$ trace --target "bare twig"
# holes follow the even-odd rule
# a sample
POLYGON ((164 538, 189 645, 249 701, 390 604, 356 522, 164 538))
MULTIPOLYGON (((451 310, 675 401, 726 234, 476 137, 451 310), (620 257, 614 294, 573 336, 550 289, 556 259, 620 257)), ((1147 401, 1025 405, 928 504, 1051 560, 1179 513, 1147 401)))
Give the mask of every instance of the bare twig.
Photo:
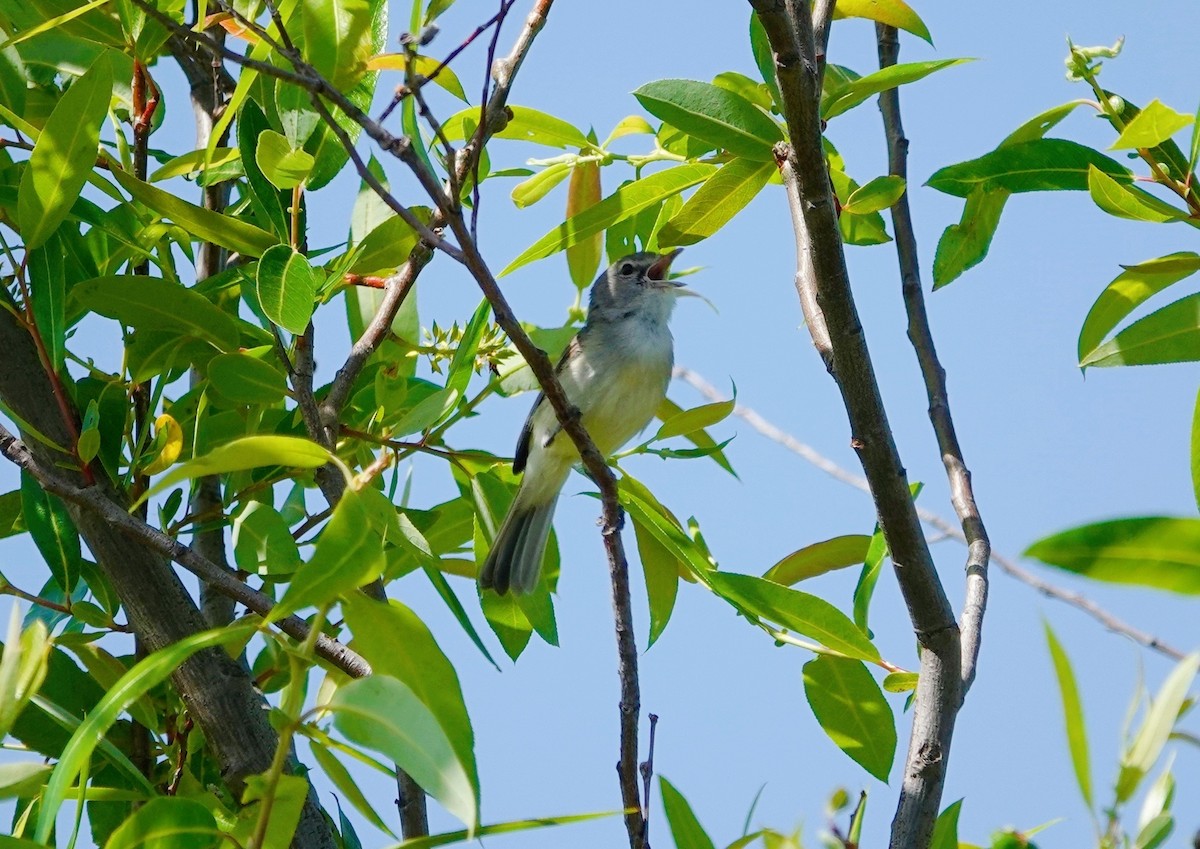
MULTIPOLYGON (((36 479, 42 488, 103 518, 107 523, 146 547, 178 563, 201 579, 256 613, 267 616, 275 605, 270 598, 239 581, 230 573, 200 555, 191 548, 166 535, 125 511, 91 487, 79 488, 39 465, 26 445, 0 424, 0 453, 36 479)), ((363 677, 370 674, 370 666, 360 655, 335 640, 323 635, 317 638, 317 654, 352 677, 363 677)), ((301 642, 311 633, 308 624, 293 615, 278 622, 279 629, 301 642)))
MULTIPOLYGON (((1005 573, 1046 596, 1073 606, 1095 619, 1107 629, 1124 636, 1143 646, 1176 660, 1182 660, 1184 653, 1161 639, 1124 621, 1082 594, 1068 590, 1046 581, 1020 566, 1011 558, 992 549, 989 559, 1005 573)), ((747 422, 756 432, 786 448, 833 478, 869 495, 870 489, 866 479, 847 470, 816 450, 766 419, 753 408, 737 403, 732 413, 747 422)), ((966 545, 967 539, 962 529, 935 512, 918 505, 916 509, 921 521, 944 536, 966 545)), ((685 367, 675 366, 674 376, 686 382, 711 401, 727 400, 718 389, 698 373, 685 367)))
MULTIPOLYGON (((962 699, 974 680, 988 591, 987 567, 989 562, 991 545, 974 497, 970 472, 965 462, 950 409, 944 369, 939 360, 930 326, 921 284, 916 240, 907 190, 892 207, 891 211, 902 284, 902 292, 908 318, 908 335, 916 354, 926 389, 929 405, 928 412, 947 474, 952 502, 967 541, 966 590, 960 625, 962 644, 962 699)), ((904 135, 898 90, 893 88, 881 93, 879 101, 888 148, 890 174, 906 179, 908 141, 904 135)), ((896 28, 877 23, 876 28, 880 68, 896 65, 899 53, 899 42, 896 28)))
POLYGON ((927 845, 938 813, 957 711, 961 701, 961 658, 958 625, 936 571, 909 493, 908 480, 893 438, 851 290, 821 138, 820 93, 816 40, 808 3, 797 0, 750 0, 762 23, 773 51, 789 142, 777 159, 786 158, 790 167, 784 175, 795 183, 802 223, 793 222, 797 239, 809 242, 816 298, 829 332, 833 369, 852 430, 852 443, 865 471, 913 628, 922 649, 920 674, 914 703, 913 727, 891 839, 892 849, 927 845))
POLYGON ((650 849, 649 832, 650 812, 651 784, 654 771, 654 759, 656 728, 659 717, 651 712, 648 716, 650 726, 647 759, 640 764, 639 769, 643 782, 642 823, 642 849, 650 849))

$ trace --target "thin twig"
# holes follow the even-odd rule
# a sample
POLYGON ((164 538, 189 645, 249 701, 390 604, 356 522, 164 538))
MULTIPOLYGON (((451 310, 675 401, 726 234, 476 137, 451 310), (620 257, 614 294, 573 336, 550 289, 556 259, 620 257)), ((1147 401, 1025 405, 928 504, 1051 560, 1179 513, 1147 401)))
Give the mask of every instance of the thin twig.
MULTIPOLYGON (((1186 654, 1159 638, 1124 621, 1082 594, 1068 590, 1046 581, 1020 566, 1011 558, 992 549, 989 559, 1005 573, 1046 596, 1073 606, 1095 619, 1106 628, 1175 660, 1181 660, 1186 654)), ((870 489, 866 479, 846 469, 766 419, 753 408, 737 403, 732 413, 747 422, 756 432, 786 448, 834 479, 869 495, 870 489)), ((921 521, 944 536, 966 545, 967 539, 961 528, 928 508, 917 506, 917 513, 921 521)), ((718 389, 698 373, 685 367, 675 366, 674 376, 686 382, 711 401, 727 400, 718 389)))
MULTIPOLYGON (((91 487, 79 488, 39 465, 27 446, 0 423, 0 453, 36 479, 43 489, 92 512, 120 531, 146 547, 178 563, 201 579, 258 614, 267 616, 276 604, 270 598, 239 581, 231 574, 200 555, 194 550, 135 517, 91 487)), ((363 677, 370 674, 370 666, 363 657, 332 638, 320 635, 316 641, 317 654, 352 677, 363 677)), ((279 629, 298 640, 304 641, 310 634, 310 626, 298 617, 291 616, 277 622, 279 629)))
POLYGON ((910 495, 907 476, 890 427, 850 285, 822 141, 817 48, 809 4, 801 0, 749 0, 762 23, 773 53, 788 136, 786 158, 799 195, 802 224, 793 221, 796 238, 809 242, 816 298, 829 332, 834 373, 851 429, 851 440, 870 483, 880 525, 893 557, 893 566, 921 652, 920 674, 914 702, 912 731, 890 843, 893 849, 927 845, 939 810, 957 712, 961 702, 961 653, 958 626, 935 567, 910 495))
POLYGON ((642 825, 642 849, 650 849, 649 833, 650 815, 651 785, 654 772, 654 759, 656 732, 656 728, 659 717, 651 712, 648 716, 650 726, 647 759, 640 764, 639 769, 643 782, 642 825))
MULTIPOLYGON (((970 471, 965 462, 950 409, 945 371, 940 362, 929 322, 921 282, 916 240, 907 190, 891 208, 904 302, 908 318, 908 335, 920 366, 929 404, 928 412, 946 471, 952 502, 967 541, 966 590, 960 625, 962 643, 961 698, 965 698, 975 676, 988 590, 987 566, 990 560, 991 545, 974 497, 970 471)), ((892 88, 881 93, 879 101, 888 149, 890 174, 907 180, 908 141, 904 134, 898 89, 892 88)), ((895 65, 900 54, 897 28, 877 23, 876 30, 880 68, 885 69, 895 65)))

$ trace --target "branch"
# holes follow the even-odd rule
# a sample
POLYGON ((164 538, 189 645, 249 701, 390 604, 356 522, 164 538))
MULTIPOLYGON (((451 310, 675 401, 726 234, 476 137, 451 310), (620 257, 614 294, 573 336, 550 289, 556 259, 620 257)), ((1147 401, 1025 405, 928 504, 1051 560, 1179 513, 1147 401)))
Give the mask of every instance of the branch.
POLYGON ((789 162, 784 176, 795 184, 802 221, 794 223, 797 239, 807 242, 812 260, 813 287, 829 333, 833 370, 852 429, 852 443, 863 466, 913 627, 922 649, 920 674, 915 701, 912 732, 897 813, 893 822, 891 844, 894 849, 927 846, 938 813, 956 714, 961 701, 961 662, 958 626, 935 569, 909 490, 907 477, 895 445, 851 291, 826 164, 821 145, 820 89, 816 42, 807 2, 796 0, 750 0, 762 23, 773 51, 790 144, 776 156, 789 162))
MULTIPOLYGON (((952 503, 967 541, 966 590, 960 627, 962 636, 962 694, 963 699, 974 680, 988 592, 987 568, 990 558, 991 545, 974 497, 970 472, 965 462, 950 409, 944 369, 939 360, 930 326, 921 284, 916 240, 907 189, 891 209, 904 301, 908 318, 908 335, 916 354, 926 389, 929 405, 928 412, 947 474, 952 503)), ((907 160, 908 140, 904 135, 898 89, 892 88, 881 93, 879 102, 887 141, 890 173, 907 180, 907 160)), ((895 65, 900 54, 897 28, 877 23, 876 28, 880 69, 895 65)))
MULTIPOLYGON (((1046 596, 1075 607, 1095 619, 1106 628, 1177 661, 1183 659, 1184 653, 1155 636, 1124 621, 1082 594, 1068 590, 1046 581, 1020 566, 1012 559, 992 549, 989 560, 1007 574, 1046 596)), ((836 480, 868 494, 871 490, 866 479, 845 469, 812 447, 773 424, 752 408, 737 403, 732 413, 748 423, 756 432, 786 448, 836 480)), ((916 509, 921 521, 944 537, 968 545, 967 538, 961 529, 935 512, 918 505, 916 509)), ((718 402, 727 400, 711 383, 698 373, 685 367, 675 366, 674 376, 686 382, 711 401, 718 402)))

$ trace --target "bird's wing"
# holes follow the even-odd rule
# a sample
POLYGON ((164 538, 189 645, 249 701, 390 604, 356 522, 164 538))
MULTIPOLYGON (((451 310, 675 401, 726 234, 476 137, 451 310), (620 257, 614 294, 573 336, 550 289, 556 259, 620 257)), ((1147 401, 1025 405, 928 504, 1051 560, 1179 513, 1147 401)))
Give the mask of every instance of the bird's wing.
MULTIPOLYGON (((518 439, 512 467, 515 474, 522 473, 528 460, 532 441, 532 434, 535 416, 545 400, 544 392, 539 392, 524 423, 518 439)), ((571 340, 556 366, 556 374, 561 374, 567 361, 582 351, 579 334, 578 335, 571 340)), ((561 428, 557 425, 555 429, 545 441, 545 445, 549 445, 561 428)))

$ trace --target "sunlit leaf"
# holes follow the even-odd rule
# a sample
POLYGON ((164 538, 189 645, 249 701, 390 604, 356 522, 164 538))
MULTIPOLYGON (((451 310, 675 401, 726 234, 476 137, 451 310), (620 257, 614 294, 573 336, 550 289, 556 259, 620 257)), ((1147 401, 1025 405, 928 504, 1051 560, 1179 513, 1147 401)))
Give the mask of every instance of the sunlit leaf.
POLYGON ((59 497, 48 492, 27 472, 22 470, 20 475, 21 483, 21 502, 24 521, 40 553, 59 587, 68 594, 73 591, 80 576, 82 567, 82 559, 79 533, 64 504, 59 497))
POLYGON ((822 99, 821 112, 822 119, 829 120, 855 107, 874 95, 899 86, 917 81, 937 71, 970 61, 969 59, 960 58, 897 64, 828 90, 822 99))
POLYGON ((255 153, 255 161, 265 177, 276 189, 289 190, 303 184, 307 179, 315 163, 313 155, 302 149, 293 148, 288 139, 273 130, 264 130, 258 137, 255 153))
POLYGON ((297 335, 305 333, 314 310, 316 293, 322 282, 321 276, 309 263, 305 256, 286 245, 276 245, 265 252, 259 262, 255 279, 256 294, 263 311, 272 322, 297 335))
POLYGON ((1067 740, 1077 784, 1085 803, 1090 810, 1093 806, 1089 754, 1083 708, 1071 663, 1063 647, 1048 622, 1043 622, 1046 637, 1062 701, 1067 740))
POLYGON ((1187 220, 1187 212, 1177 209, 1146 191, 1132 185, 1123 185, 1093 166, 1089 166, 1087 187, 1092 199, 1101 210, 1120 218, 1157 223, 1187 220))
POLYGON ((1112 150, 1152 148, 1165 142, 1178 132, 1193 123, 1193 116, 1180 113, 1164 104, 1156 98, 1146 105, 1129 121, 1111 146, 1112 150))
POLYGON ((740 95, 711 84, 692 80, 668 79, 648 83, 634 91, 634 95, 646 109, 657 117, 688 134, 737 156, 761 162, 773 161, 773 144, 783 140, 783 132, 774 119, 740 95))
POLYGON ((773 161, 762 162, 746 159, 735 159, 708 178, 661 230, 658 235, 660 248, 693 244, 712 235, 725 225, 757 195, 777 170, 773 161))
POLYGON ((713 841, 700 824, 691 806, 683 795, 664 777, 660 775, 659 780, 664 813, 668 821, 675 849, 715 849, 713 841))
POLYGON ((862 662, 820 655, 804 665, 803 674, 805 693, 813 712, 824 731, 844 752, 880 781, 887 781, 894 760, 897 738, 892 711, 874 678, 862 662))
POLYGON ((1200 360, 1200 294, 1193 294, 1166 306, 1134 322, 1116 334, 1113 338, 1090 351, 1080 361, 1080 366, 1112 367, 1190 362, 1200 360))
POLYGON ((935 189, 959 197, 966 197, 978 187, 1019 192, 1059 190, 1086 190, 1088 170, 1093 166, 1119 182, 1130 183, 1133 177, 1128 169, 1106 156, 1090 148, 1068 140, 1043 138, 999 148, 977 159, 944 167, 933 174, 925 184, 935 189))
POLYGON ((868 19, 907 31, 932 44, 932 39, 926 26, 914 10, 901 0, 838 0, 834 13, 834 18, 856 17, 868 19))
POLYGON ((787 586, 827 572, 864 562, 872 538, 865 535, 845 535, 818 542, 787 555, 762 576, 767 580, 787 586))
POLYGON ((283 399, 287 391, 286 379, 281 371, 262 359, 244 353, 231 353, 216 356, 208 363, 207 374, 212 387, 225 398, 239 404, 273 404, 283 399))

